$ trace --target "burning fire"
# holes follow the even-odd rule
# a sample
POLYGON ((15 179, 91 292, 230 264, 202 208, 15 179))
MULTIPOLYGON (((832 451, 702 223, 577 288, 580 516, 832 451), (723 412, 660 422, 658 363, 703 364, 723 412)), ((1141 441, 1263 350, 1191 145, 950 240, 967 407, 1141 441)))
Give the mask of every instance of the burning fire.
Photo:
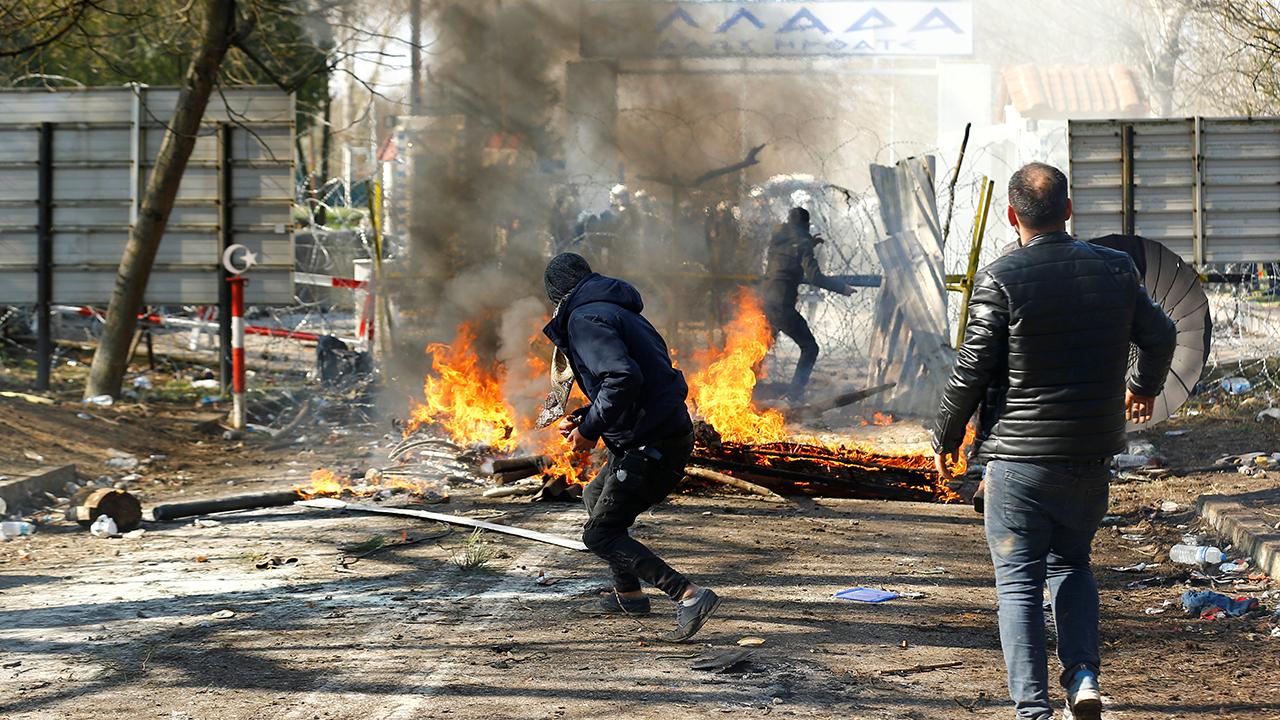
POLYGON ((423 389, 425 403, 414 402, 405 434, 410 434, 425 424, 439 424, 460 444, 482 443, 501 451, 510 451, 516 448, 514 411, 505 399, 498 375, 481 367, 479 358, 473 347, 477 335, 468 323, 459 327, 457 337, 452 345, 433 343, 426 350, 431 355, 434 374, 425 377, 423 389))
POLYGON ((695 354, 695 363, 702 368, 690 377, 694 405, 698 414, 715 428, 725 441, 747 443, 766 443, 782 441, 787 437, 783 415, 775 409, 759 410, 752 398, 757 381, 757 369, 772 346, 773 337, 759 298, 743 288, 737 296, 738 312, 725 330, 726 341, 723 350, 711 349, 695 354))
POLYGON ((384 490, 403 490, 412 494, 423 495, 430 493, 447 494, 440 492, 444 489, 435 483, 425 480, 418 480, 408 477, 381 472, 373 476, 366 475, 364 479, 354 482, 347 478, 340 477, 333 471, 321 468, 311 472, 308 484, 295 485, 294 490, 305 499, 320 497, 338 497, 345 493, 358 496, 370 496, 384 490))
MULTIPOLYGON (((689 377, 693 410, 719 433, 723 447, 698 451, 715 454, 749 474, 751 468, 772 468, 798 487, 822 483, 825 476, 831 479, 863 477, 879 484, 885 497, 932 497, 946 502, 960 499, 934 473, 932 454, 917 447, 897 449, 788 435, 782 412, 756 407, 753 397, 761 365, 774 340, 759 298, 745 289, 737 297, 738 313, 724 330, 724 346, 695 353, 690 364, 699 369, 689 377)), ((534 430, 532 413, 516 413, 511 402, 536 387, 540 389, 549 369, 541 351, 546 342, 537 336, 531 339, 526 365, 509 367, 500 361, 484 367, 473 347, 476 335, 471 326, 463 324, 454 343, 429 345, 433 371, 424 381, 423 402, 414 402, 406 436, 427 423, 442 426, 457 444, 482 444, 507 455, 518 449, 550 458, 541 473, 547 478, 561 477, 570 485, 585 483, 591 464, 590 453, 575 453, 554 430, 534 430)), ((298 491, 307 496, 358 491, 328 471, 313 472, 310 485, 298 491)), ((891 414, 876 412, 861 424, 887 427, 896 421, 891 414)), ((412 485, 389 476, 371 490, 412 485)), ((963 474, 963 459, 952 470, 963 474)), ((362 493, 367 484, 355 487, 362 493)))
POLYGON ((364 479, 352 481, 348 478, 340 478, 334 471, 321 468, 312 472, 306 483, 292 488, 307 501, 314 497, 338 497, 343 495, 368 496, 390 489, 401 489, 414 495, 427 495, 432 492, 447 495, 443 488, 429 480, 420 480, 371 470, 372 475, 366 474, 364 479))

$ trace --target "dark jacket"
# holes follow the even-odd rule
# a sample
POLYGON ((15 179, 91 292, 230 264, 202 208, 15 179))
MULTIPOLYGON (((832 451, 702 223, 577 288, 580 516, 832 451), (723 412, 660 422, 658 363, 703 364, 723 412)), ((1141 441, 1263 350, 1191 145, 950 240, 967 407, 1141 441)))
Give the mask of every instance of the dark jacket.
POLYGON ((664 339, 641 314, 644 305, 637 289, 623 281, 593 273, 584 278, 563 302, 556 315, 544 329, 544 334, 567 355, 579 386, 591 403, 578 430, 587 439, 603 438, 610 450, 620 452, 691 430, 692 426, 685 404, 688 388, 681 372, 673 367, 664 339))
POLYGON ((803 282, 836 292, 843 292, 847 286, 844 282, 827 276, 822 273, 814 253, 815 241, 809 231, 789 224, 782 224, 775 229, 768 252, 764 283, 763 298, 766 306, 794 307, 798 296, 798 286, 803 282))
POLYGON ((933 439, 936 452, 952 452, 961 445, 966 424, 993 382, 1007 381, 1008 387, 980 453, 986 459, 1094 460, 1109 457, 1125 448, 1124 400, 1130 344, 1137 345, 1139 355, 1127 387, 1139 395, 1158 395, 1162 390, 1176 343, 1174 323, 1144 292, 1132 259, 1123 253, 1077 241, 1067 233, 1048 233, 1031 239, 1025 247, 998 259, 978 273, 970 303, 970 321, 942 399, 933 439), (996 378, 1001 362, 1007 362, 1007 377, 996 378))

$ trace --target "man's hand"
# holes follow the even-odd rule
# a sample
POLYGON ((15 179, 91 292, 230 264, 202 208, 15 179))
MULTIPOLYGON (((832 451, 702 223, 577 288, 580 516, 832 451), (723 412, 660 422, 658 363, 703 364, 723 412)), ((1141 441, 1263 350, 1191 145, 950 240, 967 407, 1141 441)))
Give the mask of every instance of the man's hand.
POLYGON ((581 423, 581 417, 573 415, 568 415, 563 418, 557 423, 556 427, 562 437, 568 439, 570 435, 581 423))
POLYGON ((1131 390, 1126 390, 1125 405, 1125 415, 1127 420, 1141 424, 1151 420, 1156 396, 1135 395, 1131 390))
POLYGON ((949 481, 955 478, 951 471, 950 466, 958 461, 958 451, 954 451, 946 454, 934 454, 934 462, 935 468, 941 479, 949 481))
POLYGON ((598 443, 598 439, 594 440, 589 440, 582 435, 576 426, 571 431, 566 438, 571 446, 574 452, 587 452, 594 448, 598 443))

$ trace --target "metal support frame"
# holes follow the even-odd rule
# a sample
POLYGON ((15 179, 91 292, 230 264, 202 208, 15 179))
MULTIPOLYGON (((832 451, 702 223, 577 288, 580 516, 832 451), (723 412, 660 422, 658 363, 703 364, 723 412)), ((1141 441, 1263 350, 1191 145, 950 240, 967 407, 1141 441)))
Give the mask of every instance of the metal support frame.
POLYGON ((1197 116, 1193 118, 1192 188, 1193 202, 1193 219, 1192 252, 1194 264, 1198 268, 1203 268, 1205 261, 1205 250, 1204 233, 1205 229, 1204 206, 1204 174, 1203 137, 1202 118, 1197 116))
POLYGON ((959 287, 962 297, 955 348, 959 348, 962 344, 969 317, 969 303, 972 293, 976 273, 978 269, 987 220, 994 192, 994 182, 984 175, 981 182, 978 210, 975 219, 968 264, 966 272, 959 282, 959 287))
MULTIPOLYGON (((218 178, 218 235, 219 245, 218 258, 233 243, 232 182, 232 163, 231 124, 223 122, 216 125, 218 178)), ((233 383, 232 352, 232 295, 229 280, 231 276, 222 263, 218 263, 218 332, 219 374, 222 393, 226 394, 233 383)))
POLYGON ((1134 171, 1134 126, 1130 123, 1121 124, 1121 153, 1122 175, 1121 197, 1122 203, 1122 233, 1131 236, 1135 234, 1134 171))
POLYGON ((37 294, 36 303, 37 325, 37 368, 36 389, 45 390, 49 389, 53 349, 51 319, 53 272, 53 238, 52 234, 53 206, 53 122, 44 122, 40 124, 38 151, 37 227, 37 294))

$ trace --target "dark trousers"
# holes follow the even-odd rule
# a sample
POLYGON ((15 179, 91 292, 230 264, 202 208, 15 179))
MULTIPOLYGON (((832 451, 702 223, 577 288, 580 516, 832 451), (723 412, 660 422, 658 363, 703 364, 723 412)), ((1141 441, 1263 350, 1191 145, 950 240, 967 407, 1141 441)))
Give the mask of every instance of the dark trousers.
POLYGON ((583 499, 589 518, 584 527, 583 541, 591 551, 605 561, 611 569, 615 591, 633 592, 641 589, 641 580, 656 587, 673 599, 678 599, 690 585, 687 579, 629 534, 628 530, 640 514, 663 500, 679 484, 693 445, 692 435, 649 444, 661 454, 661 460, 654 461, 635 449, 621 455, 610 452, 609 462, 584 490, 583 499))
POLYGON ((766 315, 775 336, 780 332, 794 341, 800 347, 800 356, 795 369, 789 392, 793 395, 800 395, 808 383, 819 353, 819 346, 806 321, 793 304, 789 305, 771 303, 766 306, 766 315))
POLYGON ((1057 652, 1064 669, 1060 679, 1064 687, 1079 669, 1099 670, 1099 597, 1090 563, 1091 543, 1107 508, 1110 473, 1105 463, 1039 463, 993 460, 986 465, 985 529, 995 570, 1000 637, 1008 672, 1008 684, 1018 717, 1023 720, 1048 720, 1054 716, 1050 703, 1042 593, 1047 582, 1057 633, 1057 652))

